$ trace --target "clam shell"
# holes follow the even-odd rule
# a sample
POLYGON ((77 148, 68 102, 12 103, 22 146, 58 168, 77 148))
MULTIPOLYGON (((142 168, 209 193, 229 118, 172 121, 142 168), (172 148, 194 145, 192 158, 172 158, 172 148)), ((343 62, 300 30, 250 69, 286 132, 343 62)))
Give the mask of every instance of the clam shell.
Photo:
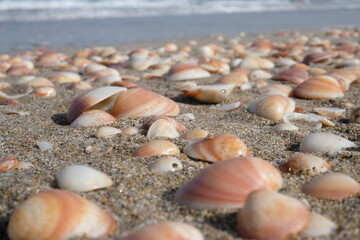
POLYGON ((274 68, 275 64, 271 61, 267 59, 262 58, 258 56, 252 55, 248 55, 250 56, 246 56, 242 61, 239 66, 242 68, 253 69, 270 69, 274 68))
POLYGON ((333 173, 328 173, 320 176, 303 186, 302 190, 304 193, 320 199, 339 200, 345 199, 353 195, 356 195, 360 193, 360 184, 350 177, 344 174, 340 173, 332 172, 333 173))
POLYGON ((308 154, 299 154, 291 158, 286 162, 280 165, 280 167, 284 172, 295 173, 293 174, 315 175, 329 171, 331 169, 331 165, 326 161, 321 158, 308 154))
POLYGON ((48 87, 42 86, 44 87, 39 87, 34 90, 33 90, 32 94, 33 94, 44 97, 52 97, 56 96, 56 91, 54 87, 48 87))
POLYGON ((268 190, 261 190, 252 193, 248 196, 243 207, 237 215, 237 228, 241 236, 250 239, 286 239, 291 236, 295 235, 305 227, 309 218, 309 212, 302 202, 294 198, 268 190))
POLYGON ((255 81, 255 80, 266 79, 270 79, 272 76, 272 74, 266 71, 259 69, 255 69, 257 70, 253 70, 249 75, 250 80, 255 81))
POLYGON ((108 113, 101 110, 90 110, 86 112, 84 112, 73 121, 70 125, 70 127, 76 128, 83 127, 90 127, 104 125, 111 124, 115 122, 117 120, 113 116, 108 113))
POLYGON ((233 72, 229 74, 222 77, 215 82, 217 84, 232 84, 236 86, 239 86, 247 82, 248 82, 248 78, 246 74, 240 71, 236 71, 238 72, 233 72))
POLYGON ((300 129, 296 126, 290 123, 281 123, 283 124, 279 124, 273 127, 273 130, 276 131, 296 131, 300 129))
POLYGON ((225 160, 215 163, 204 169, 189 181, 182 186, 175 194, 175 199, 182 204, 184 204, 191 208, 198 209, 236 208, 242 207, 248 194, 255 190, 266 189, 278 190, 282 185, 282 179, 279 171, 268 162, 262 159, 254 157, 238 157, 225 160))
POLYGON ((41 77, 34 77, 31 81, 30 79, 29 86, 30 86, 34 88, 41 87, 54 87, 54 85, 49 79, 41 77))
POLYGON ((316 237, 325 236, 329 235, 336 230, 337 226, 334 222, 323 216, 319 214, 315 213, 310 213, 309 220, 306 226, 299 234, 299 236, 308 238, 311 237, 316 237))
POLYGON ((200 102, 209 103, 218 103, 228 98, 235 86, 231 84, 217 84, 215 85, 197 86, 185 88, 180 89, 184 94, 193 98, 200 102))
POLYGON ((68 64, 68 57, 65 55, 61 53, 56 53, 46 52, 37 58, 37 66, 44 68, 52 67, 63 66, 68 64))
POLYGON ((308 79, 309 77, 308 73, 304 70, 299 68, 293 67, 294 68, 287 69, 279 73, 273 77, 274 80, 287 81, 292 83, 298 85, 302 83, 308 79))
POLYGON ((281 84, 273 84, 263 88, 264 91, 266 95, 281 95, 286 97, 290 97, 292 94, 293 88, 287 85, 281 84))
POLYGON ((353 123, 357 123, 360 124, 360 107, 356 109, 355 109, 352 113, 349 118, 349 121, 353 123))
POLYGON ((194 130, 190 130, 184 133, 184 134, 179 137, 182 139, 188 140, 192 140, 201 139, 207 137, 209 133, 208 132, 208 131, 200 129, 196 129, 194 130))
POLYGON ((103 173, 90 167, 82 165, 73 165, 65 168, 59 172, 56 176, 56 181, 58 185, 61 189, 64 189, 72 191, 86 192, 111 186, 113 182, 110 177, 103 173))
POLYGON ((211 76, 209 72, 198 66, 189 64, 182 63, 178 63, 172 67, 171 68, 167 74, 166 80, 171 81, 179 81, 184 80, 195 79, 206 78, 211 76))
POLYGON ((6 172, 11 170, 17 168, 18 164, 19 164, 17 159, 14 157, 6 157, 0 160, 0 172, 6 172))
POLYGON ((166 157, 162 157, 156 160, 149 165, 149 169, 151 169, 160 174, 167 172, 172 172, 177 170, 181 170, 183 167, 181 163, 177 158, 170 156, 164 156, 166 157))
POLYGON ((175 128, 174 128, 172 124, 167 121, 163 119, 158 119, 160 120, 155 121, 150 127, 147 133, 147 137, 149 138, 154 137, 162 137, 175 138, 179 137, 179 135, 175 128))
POLYGON ((331 108, 324 107, 320 108, 314 108, 314 111, 319 114, 323 116, 325 116, 331 118, 336 118, 344 116, 346 109, 338 108, 331 108))
POLYGON ((102 127, 98 129, 97 130, 95 134, 96 137, 99 138, 108 138, 120 133, 121 133, 121 130, 113 127, 102 127))
POLYGON ((185 126, 176 120, 172 118, 165 116, 154 116, 150 118, 142 125, 142 128, 147 129, 156 121, 160 119, 162 119, 168 121, 176 130, 178 132, 184 131, 186 128, 185 126))
POLYGON ((301 141, 300 146, 300 151, 303 152, 313 153, 320 152, 318 153, 325 152, 335 152, 339 151, 344 148, 348 148, 357 147, 357 145, 350 141, 346 139, 334 134, 328 133, 318 132, 320 133, 313 133, 307 136, 301 141))
POLYGON ((303 62, 303 63, 308 65, 312 63, 325 63, 330 61, 331 59, 331 54, 326 52, 312 52, 314 53, 310 53, 304 57, 303 62))
POLYGON ((93 203, 72 192, 61 190, 48 190, 34 195, 19 205, 11 217, 7 229, 10 239, 15 240, 26 239, 30 240, 61 239, 65 240, 85 236, 89 238, 98 238, 107 236, 114 232, 115 228, 115 219, 108 213, 93 203))
POLYGON ((52 77, 51 76, 50 80, 55 81, 61 83, 67 83, 80 82, 81 80, 81 76, 79 74, 71 72, 61 72, 59 73, 58 73, 52 77))
POLYGON ((211 73, 215 73, 228 74, 230 71, 230 66, 226 63, 217 59, 211 59, 211 60, 204 62, 200 64, 200 67, 204 68, 205 70, 211 73))
POLYGON ((115 117, 130 117, 132 118, 149 116, 156 115, 167 115, 174 116, 178 115, 179 111, 179 106, 175 102, 170 99, 163 96, 155 93, 151 91, 146 90, 140 87, 132 87, 127 90, 121 93, 116 100, 112 109, 111 114, 115 117))
POLYGON ((176 155, 180 154, 180 150, 178 149, 176 145, 169 141, 163 140, 156 140, 145 144, 139 147, 133 152, 132 156, 135 157, 146 156, 146 157, 150 156, 171 155, 176 155))
POLYGON ((189 157, 206 161, 215 162, 230 158, 241 156, 250 156, 251 154, 250 150, 247 147, 244 142, 240 140, 237 136, 229 134, 219 134, 212 137, 200 140, 194 143, 192 143, 186 146, 183 151, 189 157))

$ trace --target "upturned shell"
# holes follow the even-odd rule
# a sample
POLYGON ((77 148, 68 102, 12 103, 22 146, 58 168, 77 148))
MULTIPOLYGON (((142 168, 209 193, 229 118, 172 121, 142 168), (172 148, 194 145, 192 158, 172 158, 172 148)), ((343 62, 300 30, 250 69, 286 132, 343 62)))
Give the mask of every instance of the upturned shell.
POLYGON ((23 239, 30 240, 42 240, 49 239, 56 240, 60 239, 64 240, 78 237, 97 238, 108 236, 114 232, 115 228, 115 219, 108 213, 93 203, 85 199, 74 193, 63 190, 48 190, 34 195, 19 205, 12 215, 7 230, 10 239, 15 240, 19 240, 23 239))
POLYGON ((181 163, 177 158, 170 156, 164 156, 166 157, 162 157, 156 160, 149 165, 149 169, 151 169, 160 174, 167 172, 172 172, 177 170, 181 170, 183 167, 181 163))
POLYGON ((305 227, 309 218, 309 213, 305 205, 300 201, 294 198, 269 190, 259 190, 261 191, 252 192, 247 198, 243 207, 237 215, 237 227, 241 236, 250 239, 262 239, 277 240, 286 239, 291 236, 295 235, 305 227))
POLYGON ((350 177, 344 174, 332 172, 333 173, 328 173, 320 176, 308 183, 302 188, 303 192, 314 197, 322 199, 337 200, 341 200, 360 193, 360 184, 350 177))
POLYGON ((291 158, 286 162, 282 164, 281 165, 281 169, 286 172, 297 174, 311 175, 315 175, 326 172, 327 171, 331 169, 331 165, 326 161, 321 158, 308 154, 299 154, 291 158))
POLYGON ((180 150, 178 149, 176 145, 169 141, 163 140, 156 140, 145 144, 139 147, 133 152, 132 156, 137 157, 142 156, 146 156, 146 157, 150 156, 171 155, 175 155, 180 154, 180 150))
POLYGON ((350 141, 344 138, 334 134, 328 133, 318 132, 320 133, 313 133, 307 136, 301 141, 300 146, 300 151, 303 152, 313 153, 317 152, 321 153, 322 152, 335 152, 339 151, 344 148, 348 148, 357 147, 357 145, 350 141))
POLYGON ((208 131, 200 129, 196 129, 194 130, 190 130, 184 133, 184 134, 179 137, 182 139, 188 140, 192 140, 201 139, 207 137, 209 133, 208 132, 208 131))
POLYGON ((117 98, 112 109, 111 114, 115 117, 129 117, 133 118, 140 117, 156 115, 167 115, 174 116, 178 115, 179 111, 179 106, 175 102, 170 99, 158 94, 140 87, 131 87, 126 91, 122 92, 117 98))
POLYGON ((282 119, 284 115, 284 114, 292 112, 295 110, 295 102, 289 98, 279 95, 269 95, 271 96, 266 96, 261 98, 257 100, 252 103, 246 108, 248 112, 254 113, 260 116, 274 121, 278 121, 282 119))
POLYGON ((178 63, 172 67, 171 68, 167 74, 166 80, 171 81, 179 81, 184 80, 195 79, 206 78, 211 76, 209 72, 198 66, 189 64, 182 63, 178 63))
POLYGON ((353 123, 357 123, 360 124, 360 107, 356 109, 355 109, 350 116, 349 121, 353 123))
POLYGON ((236 71, 238 72, 233 72, 229 74, 222 77, 215 82, 217 84, 232 84, 236 86, 239 86, 247 82, 248 82, 248 78, 246 74, 240 71, 236 71))
POLYGON ((230 158, 241 156, 246 157, 252 154, 243 141, 240 140, 237 136, 229 134, 219 134, 212 137, 200 140, 196 142, 190 144, 185 147, 183 151, 189 157, 206 161, 215 162, 230 158))
POLYGON ((117 120, 113 116, 108 113, 101 110, 89 110, 91 111, 84 112, 73 121, 70 125, 70 127, 76 128, 83 127, 90 127, 104 125, 111 124, 115 122, 117 120))
POLYGON ((282 184, 282 178, 278 170, 267 161, 254 157, 238 157, 225 160, 215 163, 204 169, 189 181, 182 186, 175 194, 175 199, 182 204, 184 204, 191 208, 198 209, 236 208, 242 207, 248 194, 255 190, 264 189, 268 189, 277 190, 281 188, 282 184))
POLYGON ((179 135, 175 128, 174 128, 172 124, 167 121, 163 119, 159 119, 152 124, 148 130, 147 135, 147 137, 151 138, 152 137, 162 137, 175 138, 179 137, 179 135))
POLYGON ((231 84, 217 84, 215 85, 197 86, 185 88, 181 89, 182 92, 188 96, 192 97, 198 101, 200 102, 209 103, 218 103, 228 98, 235 86, 231 84))
POLYGON ((315 213, 310 213, 309 219, 307 224, 305 228, 299 233, 299 236, 304 237, 317 237, 330 235, 337 227, 337 226, 334 222, 323 216, 319 214, 315 213))
POLYGON ((299 68, 293 67, 294 68, 287 69, 279 73, 273 77, 274 80, 278 80, 291 82, 292 83, 298 85, 302 83, 308 79, 309 77, 308 73, 304 70, 299 68))
POLYGON ((154 116, 150 118, 142 125, 142 128, 147 129, 156 121, 160 119, 162 119, 167 121, 179 132, 183 131, 187 128, 185 126, 176 120, 172 118, 165 116, 154 116))
POLYGON ((108 187, 112 185, 112 181, 109 176, 99 171, 87 166, 81 165, 73 165, 65 168, 59 172, 56 176, 56 181, 59 187, 63 189, 74 191, 86 192, 94 190, 108 187))
POLYGON ((308 64, 308 65, 312 63, 322 63, 329 62, 331 59, 331 54, 326 52, 313 52, 315 53, 310 53, 304 57, 303 62, 304 64, 308 64))
POLYGON ((122 240, 203 240, 204 238, 201 232, 196 228, 190 225, 185 223, 177 222, 166 221, 144 227, 138 230, 137 230, 121 239, 122 240))

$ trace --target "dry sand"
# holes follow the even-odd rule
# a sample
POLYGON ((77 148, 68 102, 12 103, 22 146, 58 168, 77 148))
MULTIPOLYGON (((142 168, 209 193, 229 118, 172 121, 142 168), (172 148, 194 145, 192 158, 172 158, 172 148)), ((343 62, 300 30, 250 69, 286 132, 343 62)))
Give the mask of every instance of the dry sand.
MULTIPOLYGON (((148 170, 148 165, 157 157, 131 157, 131 153, 137 146, 150 141, 143 133, 133 136, 119 135, 109 139, 98 139, 93 135, 98 127, 74 129, 66 124, 66 114, 68 105, 81 91, 67 90, 64 85, 56 84, 57 96, 49 98, 30 95, 20 98, 20 104, 13 106, 0 106, 0 159, 7 156, 14 156, 21 162, 25 161, 34 164, 32 168, 25 170, 13 170, 0 174, 0 239, 7 239, 6 228, 11 214, 18 205, 31 195, 45 190, 57 188, 54 176, 64 167, 74 164, 84 164, 106 173, 113 179, 114 184, 109 188, 78 194, 98 204, 117 217, 117 226, 115 234, 107 239, 116 239, 137 228, 163 220, 183 221, 199 228, 207 239, 241 239, 236 229, 236 210, 191 210, 185 206, 178 205, 174 200, 174 194, 179 187, 210 163, 187 158, 183 153, 178 156, 183 165, 183 170, 160 175, 148 170), (53 149, 41 152, 36 145, 36 141, 47 141, 53 144, 53 149), (18 111, 29 112, 29 115, 6 114, 10 111, 18 111), (84 152, 87 146, 92 146, 94 150, 90 153, 84 152)), ((172 82, 168 82, 163 79, 139 80, 138 84, 173 99, 179 104, 181 113, 194 113, 195 120, 175 117, 189 129, 202 128, 213 134, 224 133, 234 134, 241 138, 251 150, 253 155, 267 160, 276 166, 299 151, 299 144, 303 137, 314 131, 302 126, 300 131, 276 132, 272 130, 274 122, 249 113, 245 109, 251 102, 262 95, 261 89, 242 91, 238 87, 223 104, 241 101, 241 107, 227 112, 209 109, 213 105, 200 103, 181 95, 172 82)), ((324 215, 340 226, 334 234, 324 239, 358 239, 360 235, 360 197, 351 197, 342 201, 321 200, 303 194, 300 188, 314 177, 283 174, 284 184, 280 192, 298 199, 306 199, 310 206, 310 210, 324 215)), ((344 173, 360 182, 360 148, 333 153, 314 154, 331 162, 333 171, 344 173)), ((307 100, 295 99, 297 105, 311 112, 314 107, 326 106, 333 107, 344 107, 348 102, 360 107, 360 85, 352 85, 349 91, 345 92, 345 97, 331 100, 307 100)), ((323 128, 318 131, 337 134, 353 141, 360 147, 360 125, 351 123, 347 120, 353 108, 347 108, 345 117, 333 120, 337 126, 323 128)), ((146 118, 131 119, 120 119, 110 126, 122 129, 128 127, 140 127, 146 118)), ((160 47, 162 42, 122 46, 117 47, 125 52, 137 47, 160 47)), ((175 139, 173 142, 182 150, 190 141, 175 139)), ((196 81, 200 84, 210 84, 219 77, 214 73, 211 79, 196 81)), ((197 40, 201 42, 224 44, 211 38, 197 40)), ((51 71, 42 71, 37 75, 50 76, 51 71)), ((259 36, 254 35, 243 39, 244 43, 259 36)), ((11 77, 4 80, 10 82, 18 77, 11 77)), ((277 37, 271 34, 268 36, 277 42, 277 37)), ((128 74, 138 74, 128 70, 122 70, 128 74)), ((71 54, 72 49, 62 50, 71 54)), ((182 44, 186 41, 174 41, 182 44)), ((268 83, 276 83, 270 79, 268 83)))

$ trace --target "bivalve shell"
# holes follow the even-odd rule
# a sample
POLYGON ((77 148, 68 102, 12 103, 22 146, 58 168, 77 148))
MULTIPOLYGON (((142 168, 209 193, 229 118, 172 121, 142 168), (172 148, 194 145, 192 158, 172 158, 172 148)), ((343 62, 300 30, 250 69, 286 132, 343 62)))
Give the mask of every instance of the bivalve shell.
POLYGON ((177 170, 181 170, 183 167, 181 163, 177 158, 170 156, 164 156, 166 157, 162 157, 156 160, 149 165, 149 169, 151 169, 160 174, 168 172, 172 172, 177 170))
POLYGON ((349 121, 353 123, 357 123, 360 124, 360 107, 356 109, 355 109, 350 116, 349 121))
POLYGON ((299 68, 293 67, 294 68, 287 69, 279 73, 273 77, 274 80, 287 81, 294 84, 298 85, 302 83, 308 79, 309 77, 308 73, 304 70, 299 68))
POLYGON ((133 152, 132 156, 135 157, 145 156, 146 157, 152 156, 169 155, 176 155, 180 154, 180 150, 178 149, 176 145, 169 141, 163 140, 157 140, 150 142, 143 145, 139 147, 133 152))
POLYGON ((152 124, 148 130, 147 135, 147 137, 151 138, 152 137, 162 137, 175 138, 179 137, 179 135, 175 128, 174 128, 172 124, 167 121, 163 119, 159 119, 152 124))
POLYGON ((80 82, 81 80, 81 76, 79 74, 71 72, 62 72, 58 73, 52 77, 51 76, 50 80, 61 83, 67 83, 80 82))
POLYGON ((168 121, 176 130, 178 132, 184 131, 186 128, 185 126, 176 120, 172 118, 165 116, 154 116, 150 118, 142 125, 142 128, 147 129, 155 122, 160 119, 162 119, 168 121))
POLYGON ((197 86, 185 88, 182 88, 181 91, 188 96, 189 96, 195 99, 200 102, 209 103, 218 103, 228 98, 235 86, 236 85, 228 84, 217 84, 215 85, 197 86))
POLYGON ((206 78, 211 76, 209 72, 198 66, 189 64, 182 63, 178 63, 172 67, 171 68, 167 74, 166 80, 171 81, 177 81, 195 79, 206 78))
POLYGON ((19 164, 17 158, 13 157, 6 157, 0 160, 0 172, 6 172, 11 170, 17 168, 18 164, 19 164))
POLYGON ((108 113, 101 110, 90 110, 86 112, 84 112, 78 117, 70 124, 70 127, 76 128, 83 127, 90 127, 104 125, 111 124, 115 122, 117 120, 113 116, 108 113))
POLYGON ((315 213, 310 213, 309 220, 306 226, 299 234, 299 236, 308 238, 311 237, 316 237, 325 236, 329 235, 336 230, 337 226, 334 222, 323 216, 319 214, 315 213))
POLYGON ((280 167, 284 172, 295 173, 293 174, 315 175, 329 171, 331 167, 330 163, 326 161, 321 158, 308 154, 299 154, 291 158, 286 162, 280 165, 280 167))
POLYGON ((184 133, 184 134, 179 137, 182 139, 188 140, 192 140, 201 139, 207 137, 209 133, 208 132, 208 131, 200 129, 196 129, 194 130, 190 130, 184 133))
POLYGON ((271 61, 267 59, 265 59, 255 55, 248 55, 250 56, 246 56, 241 62, 239 66, 239 67, 243 68, 252 69, 270 69, 274 68, 275 64, 271 61))
POLYGON ((248 78, 246 74, 245 73, 240 71, 236 71, 222 77, 215 82, 217 84, 232 84, 236 86, 239 86, 247 82, 248 82, 248 78))
POLYGON ((97 130, 95 134, 96 137, 99 138, 109 138, 113 136, 121 133, 121 130, 113 127, 102 127, 98 129, 97 130))

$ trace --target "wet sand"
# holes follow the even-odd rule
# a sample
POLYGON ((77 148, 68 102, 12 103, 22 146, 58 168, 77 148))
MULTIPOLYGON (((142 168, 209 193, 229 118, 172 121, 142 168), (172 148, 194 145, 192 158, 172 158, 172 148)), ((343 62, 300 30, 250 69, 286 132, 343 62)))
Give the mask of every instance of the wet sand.
MULTIPOLYGON (((149 224, 164 220, 183 221, 200 229, 206 239, 241 239, 236 229, 236 210, 193 210, 177 204, 174 200, 174 194, 178 188, 210 163, 189 158, 182 153, 177 156, 183 164, 183 170, 160 175, 148 170, 148 166, 157 157, 132 157, 131 154, 137 146, 150 141, 143 130, 135 136, 118 135, 109 139, 99 139, 94 136, 97 127, 73 129, 69 127, 66 121, 67 108, 74 97, 83 92, 67 90, 64 85, 56 84, 57 96, 48 98, 31 95, 20 98, 20 104, 13 106, 0 106, 0 159, 9 156, 15 157, 21 162, 29 162, 34 166, 26 170, 13 170, 0 174, 0 239, 7 239, 6 228, 11 214, 18 205, 31 195, 49 189, 56 189, 55 176, 64 167, 74 164, 88 165, 109 175, 115 183, 109 188, 79 194, 101 206, 117 218, 116 232, 112 236, 105 239, 117 239, 135 229, 149 224), (47 141, 53 144, 53 149, 41 152, 36 145, 36 141, 47 141), (28 112, 29 115, 8 114, 9 111, 28 112), (93 151, 88 153, 84 150, 88 146, 92 146, 93 151)), ((162 79, 140 80, 135 83, 174 100, 180 105, 180 113, 193 113, 196 120, 190 120, 179 116, 175 118, 186 126, 189 130, 199 128, 206 130, 212 134, 225 133, 234 134, 244 141, 254 155, 267 160, 276 167, 299 151, 300 141, 313 131, 304 125, 299 131, 276 132, 272 128, 276 123, 247 112, 245 108, 253 101, 263 95, 262 90, 257 88, 243 91, 237 87, 223 105, 237 101, 242 102, 240 107, 230 111, 211 110, 211 104, 199 103, 192 99, 181 95, 174 83, 162 79)), ((341 201, 320 200, 306 195, 301 191, 301 187, 315 177, 288 174, 282 173, 284 184, 280 192, 308 202, 311 211, 322 214, 338 224, 338 228, 333 235, 321 239, 357 239, 360 235, 360 197, 351 197, 341 201)), ((352 85, 343 98, 328 100, 310 100, 294 99, 297 106, 312 113, 314 107, 347 107, 344 117, 332 120, 337 126, 321 128, 317 131, 337 134, 350 140, 360 146, 360 125, 348 122, 348 118, 354 108, 360 106, 360 85, 352 85), (348 107, 350 102, 354 107, 348 107)), ((332 171, 344 173, 360 183, 360 148, 331 153, 314 154, 329 161, 332 166, 332 171)), ((119 119, 110 126, 122 129, 128 127, 139 128, 147 118, 119 119)), ((144 47, 156 50, 163 42, 150 42, 133 45, 120 45, 116 47, 121 51, 127 53, 136 47, 144 47)), ((227 43, 217 41, 211 37, 198 40, 199 45, 210 42, 226 46, 227 43)), ((210 84, 220 77, 213 73, 211 79, 197 80, 197 84, 210 84)), ((172 140, 181 151, 190 141, 174 139, 172 140)), ((241 40, 244 44, 256 39, 259 35, 251 35, 241 40)), ((50 77, 54 72, 42 70, 36 75, 50 77)), ((122 74, 141 75, 137 72, 126 69, 121 69, 122 74)), ((8 77, 3 80, 11 83, 19 77, 8 77)), ((278 41, 278 37, 273 34, 267 34, 268 38, 278 41)), ((69 54, 79 49, 61 49, 69 54)), ((188 40, 178 40, 178 46, 184 45, 188 40)), ((278 82, 267 80, 269 84, 278 82)), ((274 73, 280 69, 269 70, 274 73)))

